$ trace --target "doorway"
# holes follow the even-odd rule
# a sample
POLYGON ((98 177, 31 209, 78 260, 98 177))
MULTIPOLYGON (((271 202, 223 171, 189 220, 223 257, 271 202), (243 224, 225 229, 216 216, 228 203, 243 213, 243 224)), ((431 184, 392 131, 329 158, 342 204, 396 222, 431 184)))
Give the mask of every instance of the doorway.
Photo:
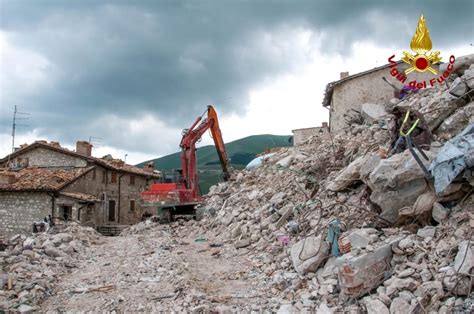
POLYGON ((115 221, 115 211, 116 201, 114 200, 109 200, 108 213, 108 220, 111 221, 115 221))

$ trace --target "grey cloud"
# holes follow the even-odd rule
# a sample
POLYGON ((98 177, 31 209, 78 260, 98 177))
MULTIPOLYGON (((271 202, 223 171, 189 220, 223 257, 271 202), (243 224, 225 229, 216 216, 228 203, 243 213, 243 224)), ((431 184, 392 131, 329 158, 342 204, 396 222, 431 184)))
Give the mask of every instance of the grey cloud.
MULTIPOLYGON (((136 139, 123 141, 127 134, 110 132, 109 128, 96 124, 97 119, 107 114, 135 118, 152 115, 172 125, 187 125, 207 104, 218 103, 220 112, 243 112, 250 89, 264 80, 288 71, 299 63, 286 54, 270 56, 269 51, 260 45, 255 37, 259 32, 271 34, 278 30, 300 27, 324 33, 325 53, 347 54, 351 43, 361 39, 372 40, 384 47, 406 42, 412 35, 420 12, 425 14, 436 46, 447 46, 465 42, 468 34, 472 35, 473 1, 399 1, 395 4, 391 1, 99 1, 5 1, 1 2, 0 25, 14 45, 34 51, 50 60, 52 67, 47 69, 49 85, 33 94, 23 95, 21 86, 8 93, 8 98, 0 96, 1 113, 14 102, 32 113, 35 127, 62 140, 71 142, 80 134, 110 136, 109 142, 126 149, 140 149, 145 152, 154 151, 145 145, 141 148, 136 145, 136 139)), ((0 133, 8 132, 9 117, 2 114, 0 118, 0 133)))

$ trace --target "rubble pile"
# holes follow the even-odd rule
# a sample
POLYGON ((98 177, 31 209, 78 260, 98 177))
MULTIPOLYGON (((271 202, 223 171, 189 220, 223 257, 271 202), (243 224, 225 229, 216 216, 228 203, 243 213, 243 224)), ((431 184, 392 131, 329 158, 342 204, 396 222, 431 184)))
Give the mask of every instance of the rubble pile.
POLYGON ((212 214, 200 223, 232 243, 241 253, 250 255, 253 264, 263 270, 261 278, 282 301, 280 311, 345 310, 392 313, 437 311, 472 310, 474 280, 473 275, 474 182, 472 172, 474 165, 474 121, 472 95, 473 69, 472 64, 461 76, 443 86, 423 90, 383 105, 384 110, 373 110, 347 122, 350 127, 346 133, 314 135, 303 145, 281 151, 266 159, 255 169, 239 172, 234 180, 212 187, 207 200, 207 211, 212 214), (417 162, 409 148, 408 139, 400 140, 400 128, 408 129, 412 124, 416 126, 410 136, 420 148, 417 162), (463 165, 457 173, 451 173, 439 165, 453 165, 463 165), (450 180, 440 191, 440 181, 450 180), (436 169, 446 171, 440 178, 436 169), (456 147, 455 154, 448 147, 456 147))
POLYGON ((76 258, 86 252, 89 246, 101 243, 100 235, 93 228, 83 227, 72 221, 71 223, 53 226, 47 232, 35 234, 28 236, 18 234, 4 241, 0 254, 0 309, 9 310, 16 310, 20 312, 27 312, 37 310, 37 306, 45 297, 49 296, 58 280, 76 266, 76 258))

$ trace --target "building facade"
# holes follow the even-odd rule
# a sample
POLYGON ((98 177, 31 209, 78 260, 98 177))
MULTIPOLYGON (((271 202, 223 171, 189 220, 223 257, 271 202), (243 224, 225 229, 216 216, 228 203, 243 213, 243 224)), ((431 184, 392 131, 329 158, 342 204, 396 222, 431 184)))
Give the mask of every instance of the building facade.
POLYGON ((327 122, 323 122, 322 126, 318 127, 304 128, 292 130, 293 136, 293 144, 294 146, 298 146, 304 144, 310 137, 327 133, 329 129, 328 128, 327 122))
POLYGON ((133 224, 141 220, 143 214, 147 213, 147 208, 142 207, 139 194, 151 184, 159 181, 160 177, 152 168, 140 169, 108 156, 97 158, 91 156, 92 145, 86 142, 77 141, 76 151, 67 150, 55 142, 38 141, 30 145, 24 146, 10 155, 0 160, 0 228, 0 232, 7 235, 19 232, 31 231, 33 222, 42 220, 49 215, 60 220, 75 220, 100 230, 107 227, 133 224))
MULTIPOLYGON (((349 127, 346 123, 345 115, 354 110, 360 112, 362 104, 366 103, 377 104, 384 104, 388 102, 393 98, 398 97, 398 92, 404 85, 408 85, 410 81, 428 81, 434 77, 432 73, 427 71, 422 73, 416 71, 412 72, 403 84, 389 73, 391 69, 389 64, 379 67, 350 76, 348 72, 342 72, 339 81, 329 83, 326 87, 323 106, 330 110, 329 127, 331 132, 337 132, 345 130, 349 127)), ((396 69, 402 73, 410 66, 404 63, 398 62, 396 69)), ((433 66, 437 69, 439 67, 433 66)))

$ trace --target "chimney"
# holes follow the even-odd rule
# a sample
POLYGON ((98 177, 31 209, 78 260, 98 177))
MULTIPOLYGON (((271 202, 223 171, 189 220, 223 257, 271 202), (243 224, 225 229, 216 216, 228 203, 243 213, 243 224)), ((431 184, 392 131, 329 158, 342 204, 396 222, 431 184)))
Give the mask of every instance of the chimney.
POLYGON ((340 72, 340 79, 343 79, 349 76, 349 72, 348 71, 346 72, 340 72))
POLYGON ((50 144, 50 146, 57 148, 61 148, 60 143, 56 141, 51 141, 50 144))
POLYGON ((77 141, 76 144, 76 153, 80 154, 87 157, 91 157, 92 149, 92 147, 93 145, 86 141, 77 141))
POLYGON ((15 175, 11 173, 0 173, 0 185, 9 185, 15 183, 16 179, 15 175))
POLYGON ((154 162, 152 161, 149 162, 144 165, 144 166, 143 170, 147 172, 153 173, 153 172, 155 168, 154 166, 154 162))
POLYGON ((328 123, 326 122, 322 122, 322 127, 324 128, 328 128, 328 123))

